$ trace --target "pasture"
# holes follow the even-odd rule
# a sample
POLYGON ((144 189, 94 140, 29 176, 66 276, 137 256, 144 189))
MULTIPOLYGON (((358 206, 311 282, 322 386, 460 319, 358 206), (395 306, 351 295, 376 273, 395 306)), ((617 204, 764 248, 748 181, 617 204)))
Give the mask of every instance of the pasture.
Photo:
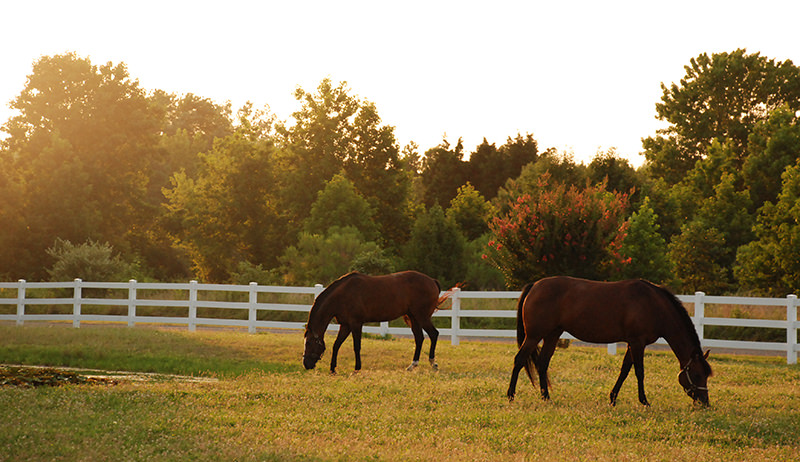
POLYGON ((624 384, 615 408, 608 405, 608 394, 618 373, 623 354, 608 355, 605 348, 575 347, 556 351, 551 364, 551 402, 540 401, 538 392, 523 375, 513 404, 504 397, 517 345, 509 342, 464 342, 456 347, 443 340, 437 349, 439 372, 432 371, 424 361, 414 372, 405 371, 413 351, 413 340, 365 338, 362 345, 363 370, 355 375, 351 340, 340 350, 338 376, 327 373, 328 350, 315 371, 302 370, 302 332, 248 334, 242 331, 129 328, 30 324, 20 327, 0 323, 0 363, 61 366, 95 370, 145 372, 152 375, 129 376, 114 372, 117 384, 27 388, 0 386, 0 460, 451 460, 515 461, 520 460, 757 460, 800 460, 800 365, 787 366, 784 358, 711 354, 715 374, 709 381, 711 408, 695 408, 677 383, 678 364, 672 352, 648 350, 645 356, 645 382, 652 407, 639 405, 633 376, 624 384))

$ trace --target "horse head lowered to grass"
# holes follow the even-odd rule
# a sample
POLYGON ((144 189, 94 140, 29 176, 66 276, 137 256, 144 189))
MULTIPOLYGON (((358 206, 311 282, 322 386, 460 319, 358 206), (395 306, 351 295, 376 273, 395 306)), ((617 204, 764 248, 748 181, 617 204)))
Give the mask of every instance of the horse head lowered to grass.
POLYGON ((612 343, 622 341, 628 344, 619 376, 610 394, 610 404, 614 405, 622 385, 633 365, 637 379, 639 400, 643 405, 650 405, 645 395, 643 359, 645 347, 660 338, 665 339, 678 359, 681 367, 678 379, 685 392, 696 402, 708 407, 709 401, 707 379, 713 372, 707 361, 708 353, 703 354, 697 333, 690 317, 680 301, 667 289, 643 280, 633 280, 613 282, 600 282, 568 277, 553 277, 540 280, 524 288, 517 307, 517 339, 519 350, 515 357, 511 379, 507 395, 513 401, 519 373, 523 367, 534 384, 532 368, 538 373, 542 399, 549 399, 547 370, 558 339, 565 330, 579 340, 594 343, 612 343), (543 340, 541 350, 538 343, 543 340))
POLYGON ((310 311, 305 333, 303 364, 306 369, 313 369, 325 350, 324 336, 330 322, 335 318, 339 325, 339 332, 333 346, 330 367, 331 372, 335 373, 338 351, 345 339, 352 333, 355 356, 355 371, 361 370, 360 350, 363 323, 393 320, 402 316, 410 326, 415 340, 415 350, 413 360, 409 370, 417 367, 424 337, 423 330, 427 333, 431 341, 429 357, 432 367, 437 368, 435 354, 438 332, 430 317, 449 294, 440 296, 441 289, 437 280, 415 271, 406 271, 381 276, 370 276, 354 272, 342 276, 326 288, 316 299, 310 311))

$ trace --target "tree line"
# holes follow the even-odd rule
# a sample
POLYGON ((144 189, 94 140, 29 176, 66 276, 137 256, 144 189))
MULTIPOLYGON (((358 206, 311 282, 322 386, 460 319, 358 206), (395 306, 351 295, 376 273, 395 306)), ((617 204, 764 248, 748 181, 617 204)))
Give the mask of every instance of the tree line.
POLYGON ((486 139, 472 151, 445 141, 422 152, 414 142, 400 148, 391 125, 382 122, 374 103, 356 96, 346 83, 323 80, 315 90, 295 89, 298 110, 285 122, 249 103, 238 109, 192 94, 179 95, 143 89, 123 64, 96 64, 73 53, 37 59, 21 93, 9 104, 18 112, 1 127, 7 135, 0 146, 0 276, 4 279, 186 280, 278 284, 327 284, 348 270, 378 273, 417 268, 449 285, 459 282, 472 289, 514 288, 540 277, 563 274, 599 279, 646 278, 684 292, 785 294, 800 289, 800 126, 800 69, 789 60, 781 62, 742 49, 692 58, 680 83, 664 85, 655 113, 668 127, 642 140, 646 162, 636 170, 613 150, 598 152, 588 165, 577 163, 568 153, 540 149, 532 134, 518 134, 499 145, 486 139))

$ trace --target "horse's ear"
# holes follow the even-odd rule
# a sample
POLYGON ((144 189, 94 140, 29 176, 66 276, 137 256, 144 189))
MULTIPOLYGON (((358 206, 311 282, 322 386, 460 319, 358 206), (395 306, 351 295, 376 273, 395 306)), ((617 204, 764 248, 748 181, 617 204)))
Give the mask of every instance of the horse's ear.
POLYGON ((710 348, 708 351, 707 349, 703 356, 703 358, 707 360, 709 356, 710 352, 710 348))

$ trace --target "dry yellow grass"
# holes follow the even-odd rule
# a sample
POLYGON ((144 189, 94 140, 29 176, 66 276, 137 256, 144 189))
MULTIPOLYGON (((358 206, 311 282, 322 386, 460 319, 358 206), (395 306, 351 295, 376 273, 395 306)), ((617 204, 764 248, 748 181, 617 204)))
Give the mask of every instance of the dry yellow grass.
POLYGON ((0 388, 0 460, 536 460, 751 460, 790 461, 800 457, 800 366, 787 366, 782 358, 711 357, 716 374, 710 381, 711 409, 695 409, 677 384, 678 364, 670 352, 648 352, 645 360, 647 392, 653 406, 645 409, 636 400, 634 377, 623 388, 616 408, 607 405, 607 396, 617 374, 622 355, 608 356, 603 348, 572 348, 556 351, 551 367, 552 401, 542 403, 535 388, 521 380, 516 401, 510 404, 504 396, 516 347, 509 343, 439 343, 439 373, 422 366, 413 372, 405 371, 413 349, 412 340, 363 340, 363 371, 357 374, 349 372, 353 364, 351 343, 341 349, 339 374, 331 377, 324 368, 308 372, 300 366, 301 333, 252 335, 226 331, 167 332, 142 329, 0 328, 0 363, 7 358, 36 357, 67 344, 88 366, 100 356, 123 358, 132 343, 152 357, 150 368, 172 373, 176 362, 198 363, 195 354, 220 367, 204 373, 220 379, 212 383, 195 383, 176 380, 124 381, 112 387, 74 386, 46 389, 0 388), (85 350, 73 348, 78 343, 89 345, 85 350))

